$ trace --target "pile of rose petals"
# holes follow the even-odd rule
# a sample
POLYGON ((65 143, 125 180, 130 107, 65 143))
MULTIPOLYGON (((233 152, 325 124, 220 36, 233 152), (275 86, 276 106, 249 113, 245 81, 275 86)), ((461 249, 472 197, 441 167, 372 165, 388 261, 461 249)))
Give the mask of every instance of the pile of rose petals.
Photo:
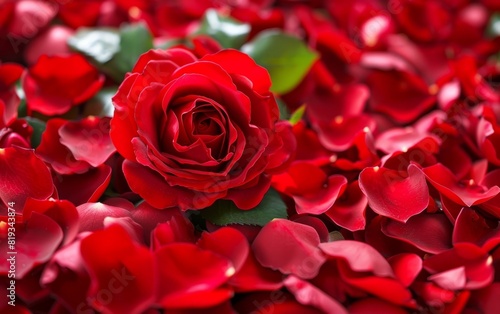
POLYGON ((0 313, 395 313, 498 313, 500 297, 500 2, 495 0, 355 0, 351 1, 231 0, 176 1, 120 0, 70 1, 54 0, 3 1, 0 5, 0 259, 0 313), (8 301, 14 284, 15 307, 8 301), (8 259, 15 253, 14 272, 8 259))

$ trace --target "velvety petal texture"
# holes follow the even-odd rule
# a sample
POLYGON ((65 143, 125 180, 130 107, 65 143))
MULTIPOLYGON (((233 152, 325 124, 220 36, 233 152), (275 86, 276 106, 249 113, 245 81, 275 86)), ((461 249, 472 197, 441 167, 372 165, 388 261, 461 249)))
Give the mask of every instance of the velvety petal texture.
POLYGON ((115 113, 111 123, 111 138, 117 149, 127 160, 124 164, 124 173, 131 188, 158 209, 178 205, 182 210, 206 208, 220 198, 232 200, 239 208, 248 209, 256 207, 271 184, 266 172, 276 172, 290 157, 295 145, 290 126, 282 121, 277 127, 279 113, 273 96, 269 91, 271 84, 268 72, 246 55, 235 50, 224 50, 198 58, 185 49, 174 48, 166 51, 151 50, 140 57, 131 73, 129 73, 113 98, 115 113), (158 188, 154 190, 145 187, 153 181, 158 188), (244 193, 251 193, 256 197, 246 198, 244 193))

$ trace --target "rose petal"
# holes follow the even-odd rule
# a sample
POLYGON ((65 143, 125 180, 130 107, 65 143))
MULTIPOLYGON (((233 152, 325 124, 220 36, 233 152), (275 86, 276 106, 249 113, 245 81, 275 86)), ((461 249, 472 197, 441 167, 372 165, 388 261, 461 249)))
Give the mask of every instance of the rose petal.
POLYGON ((201 248, 207 250, 220 254, 230 260, 237 273, 239 271, 247 259, 249 252, 249 243, 244 235, 236 229, 228 227, 224 227, 212 233, 204 232, 196 244, 201 248))
POLYGON ((20 212, 23 208, 27 198, 29 197, 40 200, 48 199, 54 193, 54 188, 48 167, 35 155, 34 150, 29 150, 15 147, 0 149, 0 180, 2 188, 0 190, 0 198, 4 205, 10 202, 14 203, 16 209, 20 212), (36 176, 32 175, 36 172, 36 176))
POLYGON ((278 270, 285 274, 295 274, 302 278, 312 278, 316 276, 325 258, 318 249, 320 242, 319 236, 314 228, 287 220, 281 219, 275 219, 265 225, 255 239, 252 246, 256 258, 263 266, 278 270), (273 242, 268 240, 273 238, 273 242))
POLYGON ((429 205, 429 193, 425 177, 416 165, 410 164, 407 169, 408 176, 403 176, 400 172, 384 168, 367 168, 362 171, 359 176, 359 182, 360 188, 367 197, 369 205, 376 213, 405 223, 409 218, 422 212, 429 205), (411 200, 410 204, 407 200, 411 200))
POLYGON ((230 298, 231 294, 229 290, 218 289, 223 284, 234 274, 235 270, 230 261, 223 257, 210 251, 201 249, 192 244, 186 243, 175 243, 163 247, 155 252, 156 270, 158 276, 159 292, 157 296, 159 303, 166 308, 186 308, 207 307, 216 305, 230 298), (197 302, 194 304, 191 297, 196 297, 197 302), (200 264, 205 267, 199 267, 200 264))
POLYGON ((410 244, 425 252, 436 254, 452 248, 451 240, 453 229, 453 227, 446 216, 441 214, 432 214, 422 213, 412 217, 406 223, 390 220, 386 220, 382 222, 382 230, 387 236, 401 240, 410 244), (427 232, 420 232, 425 229, 427 232))
POLYGON ((133 242, 128 232, 118 225, 113 225, 105 229, 96 231, 81 241, 81 253, 87 270, 91 279, 91 285, 87 295, 92 301, 92 305, 96 310, 101 311, 120 313, 141 313, 151 305, 154 299, 155 283, 152 253, 145 247, 133 242))

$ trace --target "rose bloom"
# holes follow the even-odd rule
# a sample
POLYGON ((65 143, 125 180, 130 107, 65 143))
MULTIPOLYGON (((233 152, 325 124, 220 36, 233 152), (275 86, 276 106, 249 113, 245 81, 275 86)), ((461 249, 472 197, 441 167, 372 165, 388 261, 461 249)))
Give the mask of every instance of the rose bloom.
POLYGON ((186 49, 174 48, 169 50, 151 50, 140 57, 132 72, 128 74, 113 98, 115 113, 111 123, 111 137, 119 153, 125 157, 123 171, 131 189, 156 208, 179 206, 182 210, 206 208, 218 199, 231 199, 240 209, 250 209, 259 204, 270 185, 269 175, 284 170, 295 146, 289 122, 279 121, 279 110, 270 89, 271 83, 268 72, 257 64, 248 56, 236 50, 224 50, 198 59, 186 49))

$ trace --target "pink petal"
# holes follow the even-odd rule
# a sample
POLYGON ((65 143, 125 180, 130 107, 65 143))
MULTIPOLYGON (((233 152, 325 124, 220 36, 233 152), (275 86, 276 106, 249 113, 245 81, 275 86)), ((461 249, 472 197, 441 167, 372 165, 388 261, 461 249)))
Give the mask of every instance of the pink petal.
POLYGON ((103 229, 104 225, 104 219, 107 217, 129 217, 130 213, 128 210, 121 208, 108 205, 101 203, 86 203, 77 207, 78 212, 80 217, 80 232, 85 231, 94 231, 98 230, 103 229))
POLYGON ((379 277, 394 277, 394 273, 390 265, 384 257, 372 247, 366 243, 350 240, 343 240, 332 242, 319 244, 319 248, 330 258, 336 258, 345 260, 351 269, 356 272, 370 272, 379 277))

